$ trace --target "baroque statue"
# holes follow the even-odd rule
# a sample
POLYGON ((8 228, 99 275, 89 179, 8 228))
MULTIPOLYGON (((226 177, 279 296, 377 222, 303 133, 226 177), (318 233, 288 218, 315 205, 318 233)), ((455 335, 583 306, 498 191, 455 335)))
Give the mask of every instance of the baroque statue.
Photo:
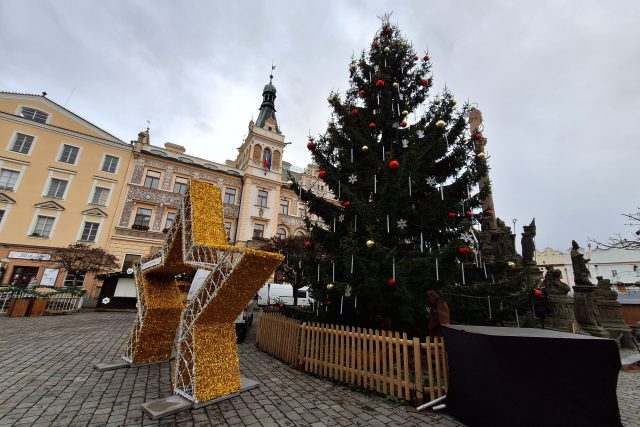
POLYGON ((528 226, 524 226, 521 240, 522 250, 523 263, 525 266, 530 265, 535 265, 534 255, 535 251, 535 244, 534 239, 536 235, 535 217, 528 226))
POLYGON ((545 277, 543 281, 543 285, 547 291, 549 295, 567 295, 571 288, 565 283, 561 281, 561 270, 556 269, 552 266, 546 266, 547 271, 545 277))
POLYGON ((585 259, 583 254, 579 253, 579 247, 578 243, 574 240, 572 240, 572 248, 570 253, 574 275, 574 281, 577 286, 593 286, 590 280, 591 275, 589 270, 587 266, 589 259, 585 259))

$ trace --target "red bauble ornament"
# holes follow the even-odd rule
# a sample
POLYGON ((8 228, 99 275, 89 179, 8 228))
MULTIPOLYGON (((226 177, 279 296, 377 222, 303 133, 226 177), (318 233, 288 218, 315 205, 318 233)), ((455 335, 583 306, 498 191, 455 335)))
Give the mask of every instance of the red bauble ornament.
POLYGON ((385 34, 389 34, 393 31, 392 30, 390 26, 386 26, 384 30, 385 34))
POLYGON ((350 201, 345 201, 344 200, 343 205, 345 208, 350 206, 350 201))
POLYGON ((327 173, 325 170, 321 170, 318 172, 318 176, 320 179, 324 179, 326 177, 327 173))
POLYGON ((325 302, 325 305, 331 305, 332 301, 331 303, 331 300, 327 299, 325 302))
POLYGON ((364 89, 362 89, 359 91, 359 95, 361 96, 365 96, 366 92, 364 89))
POLYGON ((390 278, 388 281, 388 285, 391 286, 395 286, 396 284, 396 280, 394 278, 390 278))
POLYGON ((492 209, 488 209, 485 211, 486 215, 491 216, 493 216, 494 212, 492 209))
POLYGON ((427 61, 431 58, 427 55, 425 55, 423 58, 424 61, 427 61))
POLYGON ((285 305, 284 303, 280 303, 279 306, 278 306, 280 310, 284 310, 285 306, 285 305))
POLYGON ((310 248, 312 245, 313 244, 309 241, 305 241, 305 244, 304 242, 305 247, 310 248))
POLYGON ((462 254, 469 254, 470 251, 468 247, 462 247, 457 250, 462 254))
POLYGON ((359 112, 357 108, 353 108, 351 111, 351 115, 358 115, 359 112))
POLYGON ((537 297, 542 297, 543 295, 542 291, 538 289, 535 289, 534 291, 534 295, 537 297))
POLYGON ((482 133, 479 132, 474 135, 474 136, 476 140, 482 140, 483 138, 483 137, 482 133))
POLYGON ((406 121, 402 121, 400 124, 400 126, 404 128, 405 127, 407 126, 407 122, 406 121))
POLYGON ((414 60, 417 61, 419 60, 419 56, 417 55, 415 55, 414 60))
POLYGON ((421 83, 422 85, 422 86, 426 87, 428 86, 430 82, 429 79, 422 79, 421 83))
POLYGON ((468 218, 472 218, 473 217, 473 213, 472 211, 468 211, 467 210, 466 215, 468 218))
POLYGON ((314 149, 314 145, 313 141, 308 141, 307 146, 307 147, 309 150, 313 150, 314 149))
POLYGON ((372 122, 369 124, 369 128, 371 129, 375 129, 376 128, 376 124, 372 122))
POLYGON ((399 162, 395 160, 391 160, 388 166, 390 170, 396 170, 400 167, 399 162))
POLYGON ((384 87, 384 83, 385 84, 383 80, 380 79, 376 81, 376 87, 380 88, 384 87))
POLYGON ((456 217, 456 213, 454 212, 449 212, 448 214, 449 218, 453 219, 454 218, 456 217))

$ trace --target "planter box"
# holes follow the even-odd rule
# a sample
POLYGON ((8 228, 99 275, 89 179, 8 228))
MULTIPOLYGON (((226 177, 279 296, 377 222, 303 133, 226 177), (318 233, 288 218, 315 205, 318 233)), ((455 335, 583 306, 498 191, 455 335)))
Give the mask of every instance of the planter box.
POLYGON ((44 314, 48 302, 47 299, 41 298, 43 299, 37 299, 33 300, 31 305, 30 308, 29 315, 30 317, 41 316, 44 314))
POLYGON ((9 309, 6 316, 13 317, 22 317, 26 316, 29 310, 30 304, 34 298, 13 298, 10 303, 9 309))

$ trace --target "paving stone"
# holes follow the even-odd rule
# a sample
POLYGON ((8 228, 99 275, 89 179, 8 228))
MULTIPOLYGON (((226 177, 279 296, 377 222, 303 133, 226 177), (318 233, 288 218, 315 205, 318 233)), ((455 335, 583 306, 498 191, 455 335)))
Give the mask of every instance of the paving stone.
MULTIPOLYGON (((171 362, 102 372, 93 369, 94 364, 120 360, 124 342, 136 315, 132 313, 100 313, 84 310, 74 315, 25 318, 0 317, 0 339, 12 344, 3 347, 0 356, 0 385, 0 426, 8 425, 137 426, 199 426, 222 425, 279 426, 324 426, 345 425, 375 426, 390 425, 451 427, 464 425, 444 413, 406 411, 405 407, 392 405, 379 396, 357 392, 348 387, 302 373, 257 350, 255 346, 255 326, 250 329, 246 340, 238 345, 242 375, 260 382, 260 386, 224 402, 196 409, 189 409, 158 420, 152 420, 139 409, 142 403, 171 395, 171 362)), ((624 371, 619 376, 617 396, 624 426, 640 426, 640 371, 624 371)))

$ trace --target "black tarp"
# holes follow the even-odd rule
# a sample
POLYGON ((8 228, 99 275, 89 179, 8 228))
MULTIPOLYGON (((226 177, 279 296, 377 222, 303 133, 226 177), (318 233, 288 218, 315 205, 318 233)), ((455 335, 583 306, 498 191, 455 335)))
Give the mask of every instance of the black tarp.
POLYGON ((622 426, 619 411, 616 392, 618 374, 621 364, 618 349, 614 340, 540 329, 469 326, 456 326, 443 327, 449 367, 449 386, 446 402, 446 411, 459 420, 471 426, 516 426, 520 427, 531 426, 596 426, 611 427, 622 426))

